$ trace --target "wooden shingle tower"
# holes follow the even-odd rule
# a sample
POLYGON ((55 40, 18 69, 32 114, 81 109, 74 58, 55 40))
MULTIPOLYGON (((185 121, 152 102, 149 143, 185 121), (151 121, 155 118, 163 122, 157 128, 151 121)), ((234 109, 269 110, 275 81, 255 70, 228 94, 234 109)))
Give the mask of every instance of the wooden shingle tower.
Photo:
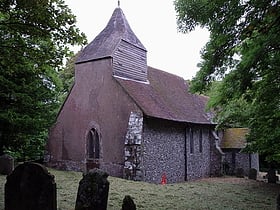
POLYGON ((113 76, 126 78, 139 81, 147 82, 147 53, 146 49, 134 33, 131 28, 121 8, 119 7, 114 10, 113 14, 104 30, 83 50, 80 56, 77 61, 77 64, 110 57, 113 59, 113 76))

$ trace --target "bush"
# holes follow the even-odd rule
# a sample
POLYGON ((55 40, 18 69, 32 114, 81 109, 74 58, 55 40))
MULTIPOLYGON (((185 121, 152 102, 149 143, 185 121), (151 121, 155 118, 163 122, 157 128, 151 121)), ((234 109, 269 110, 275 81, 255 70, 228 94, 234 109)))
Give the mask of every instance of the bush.
POLYGON ((22 144, 9 147, 4 147, 4 153, 9 155, 13 157, 15 160, 19 162, 24 161, 30 161, 39 160, 43 158, 46 143, 47 137, 47 131, 44 131, 35 136, 36 135, 31 135, 24 138, 22 137, 20 142, 22 144))

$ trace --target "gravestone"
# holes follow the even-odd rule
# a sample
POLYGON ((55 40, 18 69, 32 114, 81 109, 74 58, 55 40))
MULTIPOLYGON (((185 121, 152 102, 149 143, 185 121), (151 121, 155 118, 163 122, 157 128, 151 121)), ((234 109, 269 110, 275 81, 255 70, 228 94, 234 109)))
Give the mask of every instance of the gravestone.
POLYGON ((240 178, 244 178, 244 169, 242 168, 237 168, 236 171, 236 177, 240 178))
POLYGON ((130 197, 132 196, 126 195, 124 199, 123 198, 122 209, 120 210, 136 210, 136 206, 132 198, 130 197))
POLYGON ((95 168, 86 173, 83 174, 83 178, 82 179, 79 183, 78 193, 77 194, 75 210, 105 210, 107 209, 107 205, 109 189, 109 181, 107 180, 108 174, 105 172, 99 169, 95 168))
POLYGON ((39 164, 35 163, 27 162, 16 167, 14 171, 9 175, 7 176, 7 180, 5 186, 5 210, 57 210, 56 195, 56 185, 54 180, 54 176, 49 173, 45 167, 39 164))
POLYGON ((275 169, 269 169, 267 175, 268 183, 276 183, 278 176, 277 178, 275 169))
POLYGON ((249 175, 248 178, 254 180, 258 179, 257 178, 257 170, 253 168, 252 167, 249 171, 249 175))
POLYGON ((0 174, 4 175, 8 175, 13 171, 14 167, 14 161, 13 157, 6 154, 5 154, 1 156, 0 157, 0 174))

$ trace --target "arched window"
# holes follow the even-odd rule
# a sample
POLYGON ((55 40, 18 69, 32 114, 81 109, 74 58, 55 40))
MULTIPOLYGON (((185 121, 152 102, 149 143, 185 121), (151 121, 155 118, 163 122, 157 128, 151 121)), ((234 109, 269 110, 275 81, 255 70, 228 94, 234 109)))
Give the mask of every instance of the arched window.
POLYGON ((91 129, 88 134, 88 138, 87 142, 88 142, 87 148, 88 158, 91 159, 99 159, 100 157, 100 148, 99 135, 96 129, 91 129))

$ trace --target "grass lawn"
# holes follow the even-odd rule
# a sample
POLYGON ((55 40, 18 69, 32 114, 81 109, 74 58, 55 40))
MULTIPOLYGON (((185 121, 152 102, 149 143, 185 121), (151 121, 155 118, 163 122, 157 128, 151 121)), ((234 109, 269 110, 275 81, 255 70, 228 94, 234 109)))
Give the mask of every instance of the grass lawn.
MULTIPOLYGON (((199 210, 207 209, 220 210, 254 210, 258 209, 267 210, 272 210, 276 209, 276 197, 280 190, 280 184, 270 184, 258 181, 230 177, 202 179, 197 181, 174 184, 158 185, 141 182, 130 181, 112 177, 109 177, 110 184, 110 188, 108 206, 108 210, 120 210, 123 199, 125 195, 131 195, 136 203, 137 209, 148 210, 199 210)), ((73 210, 75 206, 76 195, 78 187, 78 181, 82 178, 82 174, 78 172, 66 172, 49 169, 50 173, 54 174, 57 185, 58 210, 73 210)), ((4 185, 6 181, 6 176, 0 175, 0 210, 4 209, 4 185)))

